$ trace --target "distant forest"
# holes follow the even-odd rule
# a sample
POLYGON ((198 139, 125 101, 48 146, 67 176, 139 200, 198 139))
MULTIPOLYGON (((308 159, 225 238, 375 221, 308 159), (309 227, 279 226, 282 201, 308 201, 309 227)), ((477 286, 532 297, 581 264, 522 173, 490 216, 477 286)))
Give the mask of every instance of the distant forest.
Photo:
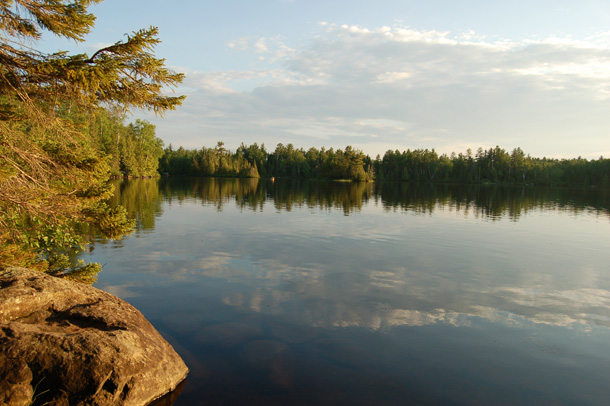
POLYGON ((421 149, 398 151, 389 150, 383 155, 372 159, 361 151, 350 146, 343 149, 323 148, 298 149, 291 145, 278 144, 273 152, 268 152, 263 144, 241 145, 234 153, 226 149, 223 142, 219 142, 215 147, 190 150, 182 148, 173 149, 171 145, 165 149, 159 160, 159 172, 163 174, 214 177, 248 177, 312 179, 338 179, 358 181, 387 180, 418 182, 459 183, 467 184, 486 183, 501 183, 551 185, 568 185, 610 187, 610 159, 587 160, 582 158, 564 159, 534 158, 517 148, 509 152, 497 146, 487 150, 480 148, 474 153, 469 149, 466 153, 438 154, 435 150, 421 149))

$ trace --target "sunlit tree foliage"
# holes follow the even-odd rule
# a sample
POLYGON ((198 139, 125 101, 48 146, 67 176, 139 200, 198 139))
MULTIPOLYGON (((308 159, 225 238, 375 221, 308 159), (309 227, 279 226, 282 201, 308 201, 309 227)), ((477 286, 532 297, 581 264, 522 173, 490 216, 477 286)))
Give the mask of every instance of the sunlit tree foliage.
POLYGON ((100 0, 2 0, 0 7, 0 267, 11 265, 28 266, 59 275, 68 274, 90 282, 99 265, 68 264, 64 251, 87 242, 80 230, 87 226, 96 225, 107 237, 118 238, 130 230, 133 224, 122 207, 111 208, 103 201, 113 193, 107 182, 120 155, 114 138, 120 126, 112 117, 134 107, 147 109, 162 113, 181 104, 183 97, 162 95, 162 87, 178 85, 184 77, 165 68, 163 60, 155 57, 151 51, 159 41, 156 27, 141 30, 114 44, 91 54, 45 53, 36 49, 36 43, 44 32, 80 42, 92 28, 95 18, 86 8, 100 0))

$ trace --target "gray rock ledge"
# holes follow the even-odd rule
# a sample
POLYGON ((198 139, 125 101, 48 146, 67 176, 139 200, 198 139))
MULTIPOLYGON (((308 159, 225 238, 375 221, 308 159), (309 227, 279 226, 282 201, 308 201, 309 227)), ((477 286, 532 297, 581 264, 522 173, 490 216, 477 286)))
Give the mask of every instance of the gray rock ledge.
POLYGON ((175 389, 186 377, 188 369, 181 358, 139 311, 125 301, 93 287, 49 276, 40 272, 19 268, 0 269, 0 405, 28 406, 35 397, 37 402, 62 406, 93 405, 146 405, 175 389))

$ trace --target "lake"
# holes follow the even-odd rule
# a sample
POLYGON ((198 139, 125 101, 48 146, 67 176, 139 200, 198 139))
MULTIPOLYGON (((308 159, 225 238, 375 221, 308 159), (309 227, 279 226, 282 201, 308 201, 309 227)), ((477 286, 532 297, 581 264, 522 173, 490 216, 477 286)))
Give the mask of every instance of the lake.
POLYGON ((259 180, 164 178, 117 182, 113 204, 122 203, 137 221, 136 233, 118 242, 99 239, 82 258, 105 265, 95 286, 123 298, 138 308, 182 356, 191 371, 176 405, 517 405, 606 405, 610 396, 610 191, 593 189, 579 190, 526 187, 416 185, 407 183, 305 182, 259 180))

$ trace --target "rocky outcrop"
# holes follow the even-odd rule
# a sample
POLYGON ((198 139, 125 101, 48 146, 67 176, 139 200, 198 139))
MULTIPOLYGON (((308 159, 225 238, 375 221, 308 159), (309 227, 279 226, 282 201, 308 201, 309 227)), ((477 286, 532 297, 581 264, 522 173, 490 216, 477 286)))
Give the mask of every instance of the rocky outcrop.
POLYGON ((121 299, 93 287, 49 276, 40 272, 17 268, 0 270, 0 405, 28 405, 36 398, 36 404, 71 405, 146 405, 173 390, 185 379, 188 369, 180 357, 138 310, 121 299))

